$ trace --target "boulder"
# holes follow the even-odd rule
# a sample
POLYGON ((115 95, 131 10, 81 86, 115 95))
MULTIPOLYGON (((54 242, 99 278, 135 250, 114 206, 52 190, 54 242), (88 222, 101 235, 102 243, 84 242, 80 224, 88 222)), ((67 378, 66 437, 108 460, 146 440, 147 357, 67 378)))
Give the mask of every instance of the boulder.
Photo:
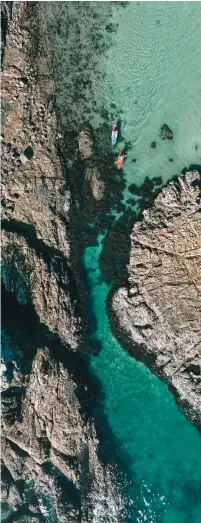
POLYGON ((163 124, 163 126, 162 126, 160 131, 160 135, 163 140, 165 139, 172 140, 173 138, 173 133, 167 124, 163 124))

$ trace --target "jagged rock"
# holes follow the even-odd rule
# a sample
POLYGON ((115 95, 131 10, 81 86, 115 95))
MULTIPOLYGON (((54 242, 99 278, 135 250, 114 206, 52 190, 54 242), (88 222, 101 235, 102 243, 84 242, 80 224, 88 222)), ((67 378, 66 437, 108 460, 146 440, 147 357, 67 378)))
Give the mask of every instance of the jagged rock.
POLYGON ((7 503, 14 511, 17 510, 20 505, 22 501, 22 499, 18 489, 14 483, 13 484, 12 479, 7 470, 4 464, 1 468, 1 477, 2 481, 1 498, 2 502, 7 503))
POLYGON ((160 134, 160 135, 163 140, 165 139, 172 140, 173 138, 173 133, 167 124, 165 124, 161 127, 160 134))
MULTIPOLYGON (((6 440, 5 444, 9 447, 11 455, 15 455, 16 445, 22 450, 22 454, 20 464, 20 475, 22 472, 21 467, 29 456, 38 464, 41 465, 50 457, 50 449, 57 451, 63 458, 64 462, 72 457, 80 454, 84 438, 84 431, 81 418, 79 414, 79 404, 75 395, 75 384, 74 384, 61 364, 51 360, 48 349, 42 349, 38 351, 33 363, 25 398, 22 404, 23 417, 21 422, 16 422, 8 425, 4 420, 2 433, 5 434, 6 440)), ((11 475, 15 476, 14 469, 10 470, 11 475)))
POLYGON ((1 68, 3 64, 3 63, 6 41, 9 31, 9 26, 12 19, 12 16, 13 2, 3 1, 1 3, 1 68))
MULTIPOLYGON (((2 458, 5 470, 9 472, 9 477, 16 482, 34 482, 36 495, 40 503, 40 492, 44 493, 48 500, 48 496, 56 507, 57 521, 66 523, 83 522, 92 522, 94 511, 99 511, 100 515, 109 514, 111 509, 117 516, 124 513, 124 503, 113 467, 104 467, 100 462, 98 456, 98 441, 94 425, 92 420, 85 423, 80 413, 80 404, 76 395, 76 386, 63 365, 51 358, 49 349, 38 349, 34 359, 28 385, 21 407, 22 413, 21 421, 16 421, 8 424, 4 419, 2 429, 2 458), (100 491, 103 499, 100 503, 100 491), (110 505, 111 501, 113 505, 112 510, 110 505), (66 477, 63 483, 62 477, 66 477)), ((6 481, 4 487, 4 497, 8 502, 11 495, 11 488, 6 481)), ((11 502, 16 506, 18 501, 16 489, 15 500, 11 502)))
MULTIPOLYGON (((162 377, 166 380, 176 395, 178 400, 189 416, 201 425, 201 279, 201 231, 200 196, 201 178, 199 172, 193 171, 179 177, 177 183, 171 182, 159 195, 156 199, 152 209, 144 211, 144 218, 142 222, 135 223, 131 237, 130 262, 128 268, 128 287, 120 288, 114 295, 112 301, 112 309, 120 325, 124 342, 134 356, 146 362, 162 377)), ((113 326, 117 329, 116 323, 113 317, 113 326)))
MULTIPOLYGON (((4 388, 2 395, 2 446, 4 511, 11 521, 36 523, 40 521, 51 523, 94 523, 96 517, 109 522, 115 513, 116 520, 124 521, 124 501, 115 466, 103 464, 99 456, 99 444, 86 390, 83 376, 76 373, 81 364, 78 352, 73 352, 82 338, 77 288, 70 260, 70 242, 68 234, 71 206, 70 187, 60 165, 57 149, 58 132, 56 118, 51 101, 54 87, 48 65, 42 57, 36 63, 30 39, 30 24, 33 37, 34 29, 28 15, 33 12, 29 3, 19 2, 19 10, 15 13, 4 56, 4 67, 2 79, 2 93, 5 108, 2 142, 2 272, 6 311, 4 318, 6 357, 4 352, 3 368, 4 388), (34 153, 25 164, 20 160, 28 145, 34 153)), ((80 153, 86 167, 91 162, 93 144, 89 135, 81 134, 79 138, 80 153)), ((100 194, 100 187, 96 186, 95 197, 100 194)))
POLYGON ((4 59, 4 69, 2 75, 2 99, 9 103, 9 108, 6 112, 4 118, 2 148, 2 219, 13 220, 33 225, 38 238, 42 238, 45 243, 58 249, 69 259, 70 253, 70 244, 67 234, 68 212, 66 208, 66 199, 69 199, 69 190, 60 163, 57 153, 57 128, 56 117, 50 102, 50 97, 53 91, 52 78, 46 79, 47 90, 33 72, 29 54, 30 50, 29 35, 26 24, 26 5, 22 3, 18 14, 13 22, 13 26, 5 52, 4 59), (20 157, 27 149, 27 143, 34 153, 27 163, 21 163, 20 157))
POLYGON ((36 240, 32 242, 33 248, 29 247, 29 244, 24 237, 14 233, 2 231, 2 276, 7 289, 15 294, 19 302, 24 304, 28 303, 32 304, 41 322, 45 324, 52 332, 57 333, 61 340, 74 348, 78 347, 79 337, 79 330, 80 318, 76 317, 75 313, 76 301, 71 291, 72 281, 69 280, 74 276, 71 273, 66 260, 59 251, 54 252, 54 248, 49 250, 43 242, 36 240))

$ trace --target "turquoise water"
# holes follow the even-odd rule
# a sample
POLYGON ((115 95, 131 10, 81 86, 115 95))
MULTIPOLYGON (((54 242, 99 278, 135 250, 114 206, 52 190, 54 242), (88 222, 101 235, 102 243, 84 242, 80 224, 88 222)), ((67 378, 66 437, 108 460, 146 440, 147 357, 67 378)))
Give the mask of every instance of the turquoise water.
MULTIPOLYGON (((114 119, 121 115, 123 141, 131 141, 132 145, 124 171, 126 186, 122 199, 125 203, 129 196, 128 187, 132 182, 142 184, 146 176, 162 176, 164 183, 185 166, 201 163, 200 113, 201 101, 201 70, 200 66, 201 42, 199 36, 201 16, 201 5, 185 3, 149 2, 145 4, 136 2, 128 5, 119 18, 119 13, 113 10, 113 22, 118 24, 118 31, 113 36, 113 44, 107 52, 104 62, 105 77, 99 88, 105 108, 111 113, 111 102, 116 105, 117 110, 113 109, 114 119), (159 138, 160 125, 167 123, 173 131, 174 138, 170 143, 159 138), (156 149, 150 147, 151 141, 157 141, 156 149)), ((105 395, 104 411, 115 435, 126 453, 134 482, 130 487, 130 495, 133 502, 133 523, 201 523, 201 438, 197 431, 181 413, 166 385, 157 378, 142 364, 129 357, 111 332, 105 304, 109 288, 101 279, 99 260, 103 237, 98 236, 99 245, 85 249, 84 262, 93 304, 93 311, 97 320, 97 332, 93 335, 101 342, 100 356, 91 358, 91 370, 100 379, 105 395)), ((93 124, 96 129, 96 117, 93 124)))
POLYGON ((200 131, 201 117, 201 68, 200 64, 201 44, 200 39, 201 3, 195 2, 128 2, 126 7, 120 14, 118 10, 113 9, 113 25, 118 24, 117 32, 112 35, 112 43, 103 58, 103 68, 105 76, 97 88, 104 106, 113 117, 121 119, 121 132, 125 141, 131 141, 132 147, 126 162, 126 175, 127 185, 133 182, 140 184, 146 176, 162 176, 164 182, 191 164, 201 164, 201 135, 200 131), (172 130, 174 137, 173 141, 162 140, 159 136, 160 126, 166 122, 172 130), (157 141, 155 150, 150 147, 152 141, 157 141), (116 104, 116 109, 111 110, 111 103, 116 104), (136 159, 135 166, 131 160, 136 159))
POLYGON ((109 288, 106 284, 101 282, 98 259, 101 248, 101 237, 99 237, 99 246, 86 248, 84 260, 88 275, 88 285, 92 288, 93 308, 97 321, 97 331, 95 337, 101 342, 101 350, 98 357, 91 357, 91 370, 100 379, 105 395, 104 411, 115 435, 120 442, 122 449, 128 456, 128 461, 133 477, 133 484, 130 488, 130 495, 134 505, 135 518, 132 523, 163 523, 200 523, 201 517, 201 438, 197 431, 179 410, 165 384, 156 377, 142 364, 137 362, 126 353, 111 332, 105 302, 109 288))
MULTIPOLYGON (((107 141, 109 149, 111 123, 117 119, 121 120, 121 139, 113 152, 117 153, 119 148, 130 141, 130 148, 122 175, 126 186, 121 198, 126 207, 131 195, 128 188, 133 182, 140 186, 147 176, 151 178, 161 176, 164 183, 190 164, 201 164, 201 68, 200 64, 201 48, 200 28, 201 24, 201 2, 40 2, 43 45, 53 63, 56 85, 56 102, 64 129, 77 131, 78 124, 88 121, 92 124, 97 147, 101 150, 103 135, 101 129, 107 129, 107 141), (173 141, 162 140, 159 136, 160 128, 165 122, 173 131, 173 141), (156 148, 151 148, 152 141, 156 141, 156 148)), ((133 523, 201 523, 201 438, 197 431, 179 410, 166 386, 143 365, 131 358, 112 335, 105 306, 105 302, 109 288, 101 279, 99 264, 102 237, 98 236, 99 244, 85 249, 84 258, 85 271, 93 309, 88 313, 97 317, 97 331, 94 335, 101 344, 99 357, 91 357, 91 371, 101 382, 105 397, 104 410, 110 426, 127 458, 126 466, 130 467, 133 481, 130 487, 130 494, 133 505, 133 523)), ((117 220, 115 210, 110 208, 110 214, 117 220)), ((110 189, 110 174, 106 182, 110 189)))

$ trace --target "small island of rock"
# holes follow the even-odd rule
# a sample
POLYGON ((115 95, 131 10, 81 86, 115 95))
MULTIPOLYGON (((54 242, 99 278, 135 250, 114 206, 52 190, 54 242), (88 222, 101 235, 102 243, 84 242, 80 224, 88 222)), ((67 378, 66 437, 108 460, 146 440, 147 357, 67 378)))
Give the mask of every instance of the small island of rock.
POLYGON ((165 139, 172 140, 173 138, 173 133, 167 124, 165 124, 161 127, 160 134, 160 135, 163 140, 165 139))

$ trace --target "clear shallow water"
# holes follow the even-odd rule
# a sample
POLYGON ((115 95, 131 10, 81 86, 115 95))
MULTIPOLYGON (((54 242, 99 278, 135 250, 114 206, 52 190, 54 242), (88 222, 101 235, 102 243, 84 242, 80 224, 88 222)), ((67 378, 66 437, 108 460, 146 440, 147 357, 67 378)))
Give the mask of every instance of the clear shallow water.
MULTIPOLYGON (((125 9, 118 2, 41 2, 40 6, 45 48, 53 60, 56 79, 56 101, 64 127, 77 129, 77 125, 88 119, 93 126, 96 139, 100 125, 109 124, 116 119, 121 118, 122 139, 115 151, 127 141, 132 143, 123 173, 127 185, 121 199, 126 203, 130 195, 128 188, 132 182, 141 185, 146 177, 162 176, 164 182, 191 164, 201 164, 201 68, 200 64, 201 48, 200 28, 201 16, 201 4, 197 2, 127 2, 125 9), (162 141, 159 136, 160 128, 166 122, 173 131, 174 137, 172 141, 162 141), (150 147, 152 141, 156 141, 156 149, 150 147), (85 86, 82 81, 90 82, 85 86)), ((105 306, 108 288, 101 280, 98 257, 101 249, 100 244, 85 250, 84 261, 88 285, 91 290, 93 309, 89 314, 95 314, 98 327, 96 335, 101 344, 101 351, 98 357, 91 357, 91 371, 100 379, 105 395, 104 410, 113 431, 127 455, 127 464, 132 470, 133 484, 129 486, 134 509, 133 523, 201 523, 201 438, 197 431, 183 416, 166 386, 143 365, 130 358, 111 333, 105 306)), ((111 214, 115 217, 115 209, 110 209, 111 214)))
MULTIPOLYGON (((199 37, 201 14, 201 4, 187 3, 148 2, 129 4, 121 15, 113 9, 113 22, 118 24, 118 31, 112 35, 113 44, 108 51, 104 63, 105 77, 99 88, 105 108, 111 113, 111 103, 115 104, 117 109, 112 109, 114 119, 121 117, 123 141, 131 141, 132 145, 124 170, 126 183, 123 197, 125 202, 130 195, 127 188, 133 182, 140 185, 146 177, 162 176, 164 183, 186 166, 201 163, 201 138, 200 134, 201 112, 201 70, 200 63, 201 45, 199 37), (167 123, 173 131, 174 138, 171 142, 160 140, 159 131, 162 123, 167 123), (151 141, 157 141, 156 149, 150 147, 151 141), (135 157, 136 163, 131 162, 135 157)), ((178 408, 166 385, 158 379, 142 364, 130 358, 111 333, 105 303, 109 288, 101 280, 98 258, 102 247, 100 236, 98 245, 85 250, 84 260, 89 286, 92 290, 93 308, 97 321, 97 338, 101 344, 101 351, 98 357, 91 357, 91 369, 101 381, 105 395, 104 410, 110 425, 126 453, 133 477, 130 493, 133 503, 133 522, 164 523, 201 523, 201 438, 197 431, 185 418, 178 408)))
MULTIPOLYGON (((116 109, 112 110, 114 117, 121 119, 123 136, 125 141, 130 141, 133 147, 128 156, 125 167, 127 186, 134 181, 140 185, 146 176, 162 176, 164 182, 191 164, 201 164, 201 69, 200 64, 201 44, 200 40, 201 4, 197 2, 128 2, 123 12, 113 9, 113 23, 118 25, 117 32, 112 34, 112 44, 104 57, 104 68, 106 75, 98 89, 99 95, 101 91, 104 106, 111 115, 111 103, 115 103, 116 109), (173 141, 163 140, 159 137, 160 128, 166 122, 172 130, 174 137, 173 141), (152 141, 156 141, 156 149, 150 147, 152 141), (135 164, 131 161, 135 158, 137 160, 135 164), (170 157, 174 162, 168 161, 170 157)), ((126 190, 125 196, 129 196, 126 190)))
POLYGON ((142 364, 137 362, 126 353, 111 332, 105 304, 109 286, 101 282, 98 260, 101 247, 101 236, 98 246, 86 249, 84 259, 87 275, 88 285, 92 288, 93 310, 97 319, 97 331, 96 336, 101 344, 101 350, 98 357, 91 357, 91 370, 100 379, 105 395, 104 411, 112 428, 128 457, 126 465, 130 467, 133 475, 133 484, 130 488, 130 495, 134 505, 134 514, 132 521, 138 523, 146 522, 151 523, 201 523, 201 438, 197 431, 179 410, 165 384, 156 377, 142 364))

